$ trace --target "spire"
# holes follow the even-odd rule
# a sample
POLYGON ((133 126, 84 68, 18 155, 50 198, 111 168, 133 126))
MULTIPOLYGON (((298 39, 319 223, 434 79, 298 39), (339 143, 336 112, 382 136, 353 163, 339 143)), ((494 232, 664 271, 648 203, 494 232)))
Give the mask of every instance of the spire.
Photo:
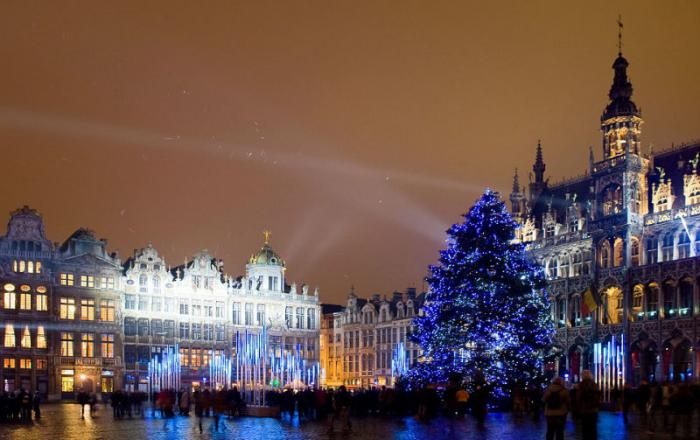
POLYGON ((536 154, 536 158, 535 162, 533 166, 533 171, 535 174, 535 183, 544 183, 544 177, 545 165, 543 159, 541 144, 541 142, 539 139, 538 142, 536 154))
POLYGON ((519 181, 518 171, 517 168, 515 168, 513 182, 513 188, 512 192, 514 193, 518 193, 520 188, 519 181))
POLYGON ((622 56, 622 33, 623 25, 620 16, 617 22, 618 26, 618 56, 615 60, 612 66, 614 70, 614 80, 609 92, 610 102, 603 113, 602 120, 606 120, 618 116, 639 116, 640 112, 635 104, 631 99, 633 92, 633 87, 627 76, 628 61, 622 56))

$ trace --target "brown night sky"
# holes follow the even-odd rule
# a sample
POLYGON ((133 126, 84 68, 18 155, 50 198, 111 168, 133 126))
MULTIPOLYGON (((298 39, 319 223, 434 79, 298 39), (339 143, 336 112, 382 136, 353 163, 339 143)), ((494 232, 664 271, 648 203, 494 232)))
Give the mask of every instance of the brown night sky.
POLYGON ((553 181, 585 171, 589 144, 600 158, 599 117, 606 103, 616 53, 618 12, 623 14, 625 47, 637 103, 643 108, 643 145, 659 148, 700 137, 700 2, 631 1, 627 2, 305 2, 188 2, 130 2, 130 6, 48 1, 0 5, 0 147, 2 167, 1 213, 29 203, 44 215, 50 239, 62 242, 77 226, 91 227, 125 258, 151 240, 173 265, 204 247, 225 260, 227 273, 242 274, 247 257, 261 245, 263 228, 272 229, 272 246, 287 260, 289 280, 319 285, 324 302, 342 301, 353 283, 361 296, 421 285, 421 280, 443 243, 445 231, 488 185, 508 193, 516 165, 526 183, 538 137, 542 138, 547 171, 553 181))

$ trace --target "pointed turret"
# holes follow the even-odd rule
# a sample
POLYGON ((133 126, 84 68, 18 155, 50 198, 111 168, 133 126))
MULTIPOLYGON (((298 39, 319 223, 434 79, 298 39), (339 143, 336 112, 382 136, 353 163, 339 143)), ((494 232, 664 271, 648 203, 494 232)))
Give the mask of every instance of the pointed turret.
POLYGON ((520 192, 519 177, 517 167, 514 173, 512 191, 509 197, 511 204, 511 211, 513 215, 517 219, 522 215, 523 211, 523 206, 524 194, 520 192))
POLYGON ((544 183, 544 174, 546 166, 543 160, 542 150, 541 146, 541 142, 539 139, 538 141, 536 153, 536 158, 535 162, 533 166, 533 171, 535 175, 535 183, 544 183))

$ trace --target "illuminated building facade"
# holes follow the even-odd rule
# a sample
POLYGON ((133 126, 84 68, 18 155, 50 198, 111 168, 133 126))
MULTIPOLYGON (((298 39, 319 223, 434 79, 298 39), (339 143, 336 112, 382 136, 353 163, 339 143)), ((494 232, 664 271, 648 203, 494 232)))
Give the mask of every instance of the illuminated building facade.
POLYGON ((182 383, 200 386, 209 381, 209 364, 215 354, 233 355, 236 333, 259 333, 265 325, 267 329, 268 347, 277 359, 288 354, 296 354, 310 363, 319 361, 318 345, 320 321, 320 307, 317 290, 309 294, 308 286, 286 285, 285 261, 273 251, 266 239, 265 245, 248 260, 245 277, 233 278, 223 273, 223 261, 213 258, 205 249, 183 265, 171 268, 151 245, 138 251, 125 263, 124 314, 125 361, 127 370, 127 388, 147 389, 147 365, 152 356, 160 354, 167 346, 179 346, 182 371, 182 383))
POLYGON ((521 224, 518 237, 545 270, 552 304, 552 317, 556 325, 556 348, 548 360, 547 367, 552 374, 568 375, 571 381, 578 381, 583 369, 592 369, 637 386, 642 380, 684 380, 697 375, 700 330, 699 301, 700 251, 700 142, 644 154, 641 143, 641 112, 632 100, 632 86, 627 76, 628 61, 620 54, 613 64, 614 80, 609 92, 610 100, 601 116, 602 158, 596 161, 591 149, 588 172, 584 175, 552 185, 544 177, 545 165, 539 143, 527 193, 520 185, 516 173, 510 198, 513 214, 521 224), (613 340, 615 347, 603 351, 613 340))
POLYGON ((237 333, 258 333, 267 328, 269 354, 278 359, 291 354, 311 365, 319 361, 320 306, 317 289, 310 293, 307 285, 286 284, 286 264, 271 248, 268 241, 249 259, 244 276, 234 278, 223 273, 223 262, 202 251, 183 265, 171 268, 151 245, 137 251, 123 265, 116 254, 108 254, 106 240, 96 238, 92 231, 80 228, 61 244, 46 239, 43 220, 36 210, 25 207, 11 213, 6 234, 0 238, 0 381, 5 391, 38 390, 48 399, 73 398, 79 389, 100 394, 123 388, 142 390, 148 361, 168 347, 179 346, 183 385, 207 385, 208 365, 214 354, 236 355, 234 341, 237 333))
POLYGON ((370 300, 358 298, 352 290, 344 307, 327 308, 324 314, 321 332, 321 353, 322 381, 326 386, 346 385, 351 388, 356 388, 387 385, 392 386, 396 376, 392 368, 393 362, 397 356, 397 347, 403 347, 409 364, 415 362, 419 355, 419 347, 408 340, 413 319, 421 307, 425 294, 416 295, 415 288, 409 288, 405 293, 394 292, 390 299, 374 295, 370 300))

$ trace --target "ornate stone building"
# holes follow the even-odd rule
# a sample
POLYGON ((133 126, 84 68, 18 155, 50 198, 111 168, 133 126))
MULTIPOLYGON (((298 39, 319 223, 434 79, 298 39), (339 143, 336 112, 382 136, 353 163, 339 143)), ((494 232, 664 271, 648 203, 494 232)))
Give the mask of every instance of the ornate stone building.
POLYGON ((11 213, 6 234, 0 238, 0 377, 4 390, 38 390, 49 399, 73 398, 77 389, 106 394, 122 387, 133 389, 143 385, 148 361, 169 346, 179 345, 183 384, 195 385, 208 378, 208 364, 217 352, 234 356, 236 332, 259 333, 264 326, 267 330, 269 354, 277 359, 292 353, 311 366, 319 360, 320 307, 317 289, 310 293, 307 285, 286 284, 286 264, 267 242, 249 259, 244 276, 233 278, 223 271, 223 262, 203 251, 182 265, 171 268, 151 245, 137 251, 123 265, 116 254, 108 254, 106 240, 96 238, 92 231, 80 228, 61 244, 49 242, 45 234, 43 219, 36 211, 25 206, 11 213))
POLYGON ((527 193, 520 185, 516 173, 510 199, 513 213, 521 224, 518 235, 532 255, 545 268, 552 305, 552 317, 557 326, 556 348, 549 358, 548 369, 578 381, 582 369, 589 369, 637 384, 642 380, 684 380, 697 374, 700 337, 699 279, 700 267, 700 143, 686 144, 647 154, 643 152, 641 140, 642 114, 632 99, 632 86, 627 76, 628 63, 621 53, 613 63, 614 77, 609 93, 609 101, 601 116, 602 158, 596 161, 591 148, 588 173, 553 185, 544 179, 545 165, 539 143, 527 193))
POLYGON ((419 347, 408 340, 413 319, 419 311, 424 300, 425 294, 416 295, 415 288, 409 288, 405 293, 394 292, 390 299, 374 295, 370 300, 358 298, 352 289, 344 307, 324 305, 324 314, 321 332, 321 352, 322 383, 328 386, 346 385, 351 388, 368 387, 376 385, 393 385, 399 357, 405 356, 407 367, 416 361, 419 355, 419 347))
POLYGON ((307 285, 302 285, 299 293, 296 284, 287 285, 285 275, 286 269, 284 260, 273 251, 266 239, 264 246, 249 258, 245 276, 233 278, 225 274, 222 261, 214 258, 204 250, 182 265, 171 268, 151 245, 135 252, 125 265, 124 312, 125 361, 127 369, 127 388, 147 388, 147 364, 154 354, 159 354, 168 346, 179 345, 183 382, 196 386, 209 375, 208 368, 214 354, 233 354, 236 332, 261 332, 264 325, 267 329, 269 350, 277 359, 290 353, 297 354, 309 363, 318 362, 319 356, 318 347, 320 312, 317 289, 310 295, 307 285))

